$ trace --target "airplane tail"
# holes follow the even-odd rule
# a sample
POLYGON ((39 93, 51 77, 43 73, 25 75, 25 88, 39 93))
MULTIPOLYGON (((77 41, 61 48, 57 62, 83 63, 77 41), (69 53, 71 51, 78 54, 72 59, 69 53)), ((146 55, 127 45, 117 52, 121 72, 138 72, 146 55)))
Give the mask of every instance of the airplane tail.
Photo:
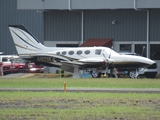
POLYGON ((18 55, 21 56, 29 55, 37 53, 41 53, 46 52, 47 48, 46 50, 47 47, 46 47, 40 43, 38 39, 33 36, 23 25, 8 25, 9 29, 15 45, 18 55))

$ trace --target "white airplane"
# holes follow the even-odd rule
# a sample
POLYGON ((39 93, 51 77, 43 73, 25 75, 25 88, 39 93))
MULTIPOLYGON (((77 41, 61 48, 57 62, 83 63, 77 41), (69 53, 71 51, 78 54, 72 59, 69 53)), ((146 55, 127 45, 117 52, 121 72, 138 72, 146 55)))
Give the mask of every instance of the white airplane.
MULTIPOLYGON (((79 47, 75 48, 55 47, 47 47, 41 44, 23 25, 9 25, 9 29, 13 39, 18 55, 22 58, 27 60, 32 61, 38 64, 42 64, 46 66, 55 67, 57 67, 66 71, 71 72, 73 73, 73 77, 75 78, 80 77, 79 72, 79 70, 86 70, 95 71, 93 72, 92 73, 94 77, 95 73, 98 77, 100 75, 102 71, 106 71, 110 69, 112 74, 114 73, 114 69, 118 68, 119 69, 133 69, 138 71, 138 69, 144 67, 142 68, 147 67, 155 63, 155 62, 147 58, 140 56, 126 55, 122 55, 116 52, 109 48, 105 47, 79 47)), ((137 71, 137 75, 138 77, 138 73, 137 71)))

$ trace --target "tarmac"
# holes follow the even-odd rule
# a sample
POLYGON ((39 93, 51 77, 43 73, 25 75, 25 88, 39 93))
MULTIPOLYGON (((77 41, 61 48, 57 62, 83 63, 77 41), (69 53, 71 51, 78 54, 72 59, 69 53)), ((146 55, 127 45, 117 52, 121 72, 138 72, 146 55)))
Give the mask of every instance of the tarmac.
POLYGON ((24 76, 30 75, 32 74, 24 73, 13 73, 15 74, 11 74, 0 76, 0 78, 18 78, 24 76))
MULTIPOLYGON (((145 89, 129 88, 68 88, 67 87, 66 92, 99 92, 114 93, 160 93, 160 89, 145 89)), ((62 88, 0 88, 0 91, 25 91, 40 92, 45 92, 49 91, 60 92, 64 92, 64 89, 62 88)))

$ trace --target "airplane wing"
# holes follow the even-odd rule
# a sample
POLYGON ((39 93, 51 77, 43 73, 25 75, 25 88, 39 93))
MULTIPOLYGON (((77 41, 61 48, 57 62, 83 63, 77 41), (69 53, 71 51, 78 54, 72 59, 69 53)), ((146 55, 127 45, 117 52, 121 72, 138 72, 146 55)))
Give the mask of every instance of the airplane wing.
POLYGON ((69 61, 71 62, 65 61, 61 61, 61 65, 62 64, 60 68, 64 70, 69 72, 73 72, 75 67, 80 68, 91 68, 96 66, 99 67, 104 67, 104 63, 100 62, 88 62, 82 61, 84 62, 80 61, 69 61))
POLYGON ((41 64, 52 67, 58 67, 66 71, 73 72, 74 68, 74 67, 83 68, 102 68, 106 67, 106 65, 112 62, 113 63, 114 61, 110 59, 106 59, 102 57, 94 57, 79 59, 70 58, 62 55, 58 55, 51 53, 44 54, 42 53, 38 53, 36 54, 32 54, 25 56, 21 56, 21 57, 30 61, 32 61, 38 64, 41 64))
POLYGON ((50 54, 46 53, 48 54, 38 53, 37 54, 33 54, 21 55, 20 57, 27 60, 32 61, 38 64, 42 64, 46 66, 55 67, 60 67, 62 65, 61 62, 62 61, 68 61, 68 62, 70 61, 66 58, 65 57, 54 54, 50 54))
POLYGON ((67 71, 73 72, 74 68, 74 67, 83 68, 105 68, 107 64, 111 63, 112 62, 114 61, 112 60, 111 59, 106 61, 106 60, 101 57, 94 57, 92 58, 84 58, 79 60, 73 61, 75 60, 71 61, 61 61, 62 66, 60 68, 67 71))

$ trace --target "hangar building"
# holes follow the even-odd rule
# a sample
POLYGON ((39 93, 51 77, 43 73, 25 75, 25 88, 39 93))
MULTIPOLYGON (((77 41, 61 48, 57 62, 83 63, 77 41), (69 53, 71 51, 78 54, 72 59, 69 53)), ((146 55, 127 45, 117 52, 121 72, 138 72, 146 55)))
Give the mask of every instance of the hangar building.
POLYGON ((112 46, 115 51, 127 51, 139 53, 139 54, 150 58, 157 61, 159 68, 159 74, 160 72, 160 21, 160 0, 11 0, 0 0, 0 16, 1 14, 0 21, 1 26, 0 29, 0 51, 4 51, 8 54, 12 54, 13 51, 15 51, 12 40, 7 27, 8 24, 23 24, 43 43, 47 46, 70 46, 72 47, 80 45, 89 39, 99 40, 104 39, 108 39, 112 40, 112 46), (4 47, 7 45, 11 47, 8 48, 4 47))

